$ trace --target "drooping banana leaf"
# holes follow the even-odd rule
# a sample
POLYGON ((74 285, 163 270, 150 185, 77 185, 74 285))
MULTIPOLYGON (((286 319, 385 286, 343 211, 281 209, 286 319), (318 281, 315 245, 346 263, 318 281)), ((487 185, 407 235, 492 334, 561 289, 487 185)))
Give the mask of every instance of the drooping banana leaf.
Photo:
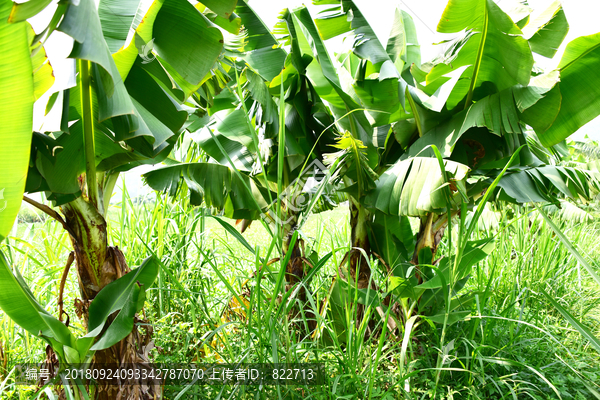
POLYGON ((16 276, 11 269, 3 253, 0 252, 0 308, 17 324, 30 333, 35 336, 40 336, 50 343, 60 357, 64 357, 63 346, 76 347, 74 336, 64 324, 50 314, 39 304, 22 278, 17 272, 16 276))
MULTIPOLYGON (((149 59, 153 58, 149 51, 153 49, 148 46, 154 38, 153 25, 162 6, 163 2, 157 1, 151 3, 141 2, 138 6, 135 16, 128 28, 128 35, 125 42, 114 55, 114 59, 122 79, 125 80, 130 70, 139 54, 144 54, 149 59)), ((102 14, 109 18, 103 11, 102 14)))
POLYGON ((192 85, 199 85, 210 70, 223 48, 223 36, 219 29, 211 25, 209 21, 188 2, 183 0, 165 2, 157 16, 153 26, 154 44, 158 56, 177 72, 179 76, 192 85))
MULTIPOLYGON (((430 212, 442 213, 446 211, 446 201, 443 190, 446 184, 437 158, 419 157, 413 157, 396 163, 379 178, 375 190, 366 197, 365 203, 389 215, 423 216, 430 212)), ((450 181, 450 190, 453 195, 452 200, 454 205, 459 204, 459 186, 464 190, 467 175, 469 168, 465 165, 448 160, 444 160, 444 165, 450 181)))
POLYGON ((40 66, 36 56, 32 57, 30 46, 32 37, 28 36, 32 29, 27 22, 8 23, 8 19, 13 5, 13 1, 4 0, 0 2, 0 46, 3 50, 3 55, 0 61, 0 132, 0 205, 0 240, 4 239, 11 229, 20 207, 26 180, 32 135, 33 107, 35 92, 35 86, 34 81, 36 76, 33 64, 37 70, 40 66))
POLYGON ((83 0, 77 5, 68 5, 58 29, 74 37, 76 45, 70 57, 92 61, 91 72, 93 76, 91 110, 82 110, 80 85, 73 87, 63 96, 65 103, 56 102, 52 105, 63 109, 63 125, 69 133, 53 133, 54 143, 51 149, 48 141, 40 148, 34 147, 33 160, 27 187, 31 191, 50 191, 49 198, 60 204, 79 195, 78 176, 86 169, 79 156, 83 150, 82 129, 80 121, 84 113, 91 115, 94 130, 97 171, 124 171, 142 164, 155 164, 165 159, 174 145, 182 127, 187 119, 190 108, 180 104, 191 92, 210 82, 212 93, 207 85, 202 93, 210 102, 224 82, 217 71, 217 82, 212 82, 210 71, 222 49, 222 34, 195 8, 185 1, 177 0, 165 5, 158 1, 141 4, 129 2, 115 6, 110 2, 102 2, 97 12, 93 2, 83 0), (123 44, 119 51, 112 56, 103 34, 123 44), (147 44, 153 39, 154 48, 138 54, 140 43, 147 44), (106 19, 123 25, 100 25, 106 19), (128 37, 124 38, 125 27, 131 30, 128 37), (116 18, 115 15, 134 16, 130 18, 116 18), (159 57, 153 55, 150 50, 155 50, 159 57))
POLYGON ((235 11, 241 19, 245 30, 247 34, 243 47, 239 49, 245 62, 247 63, 266 80, 270 81, 279 74, 283 67, 287 55, 284 49, 279 47, 279 43, 273 36, 270 29, 266 26, 262 20, 245 1, 239 0, 235 11))
POLYGON ((8 22, 13 23, 17 22, 21 22, 33 17, 46 8, 52 1, 50 0, 31 0, 26 2, 14 4, 12 11, 10 12, 8 22))
POLYGON ((529 19, 528 23, 522 28, 524 38, 528 40, 533 52, 537 53, 545 57, 552 58, 560 46, 569 31, 569 25, 560 1, 556 0, 551 3, 547 8, 533 19, 529 19))
MULTIPOLYGON (((567 46, 558 68, 560 72, 560 82, 557 86, 560 90, 561 101, 559 105, 560 109, 551 126, 544 130, 535 129, 540 141, 546 146, 552 146, 562 141, 590 121, 600 115, 600 72, 597 66, 600 61, 600 33, 581 37, 570 42, 567 46)), ((543 109, 556 109, 556 105, 548 101, 539 101, 539 107, 543 109)), ((539 118, 545 118, 542 113, 539 118)))
POLYGON ((456 144, 463 134, 472 128, 481 127, 487 128, 489 132, 505 138, 511 144, 510 148, 514 149, 519 146, 514 139, 515 135, 521 134, 522 130, 520 121, 523 113, 543 99, 556 83, 558 79, 558 73, 554 71, 533 78, 528 86, 517 85, 497 93, 481 98, 465 110, 456 113, 447 121, 436 126, 412 144, 408 151, 403 157, 415 156, 419 154, 429 156, 433 156, 430 150, 425 149, 430 145, 435 145, 440 151, 443 157, 449 157, 452 153, 456 144))
POLYGON ((457 87, 461 92, 459 97, 466 97, 466 107, 471 106, 471 101, 508 88, 517 84, 526 86, 529 82, 533 65, 533 59, 528 42, 522 36, 522 31, 500 7, 492 0, 450 0, 441 18, 437 28, 438 32, 445 33, 458 33, 466 30, 474 32, 460 48, 453 59, 435 66, 427 75, 427 82, 433 81, 455 68, 471 65, 471 78, 468 88, 464 85, 457 87))
POLYGON ((253 193, 248 193, 244 185, 235 174, 226 166, 213 163, 188 163, 186 164, 176 164, 159 168, 144 174, 143 177, 146 183, 156 191, 167 191, 172 197, 176 194, 179 187, 184 181, 190 193, 190 202, 194 205, 201 205, 203 201, 207 206, 211 206, 224 211, 226 217, 240 219, 256 219, 260 213, 267 205, 264 195, 251 178, 245 177, 246 183, 253 193))
MULTIPOLYGON (((151 3, 139 2, 139 9, 134 10, 131 2, 127 8, 125 3, 119 3, 123 10, 116 9, 108 4, 100 9, 104 18, 122 22, 121 27, 104 28, 110 31, 111 37, 117 36, 117 29, 124 30, 126 25, 129 33, 121 48, 115 55, 116 64, 123 80, 127 77, 129 70, 141 52, 142 47, 146 46, 146 50, 155 50, 162 61, 176 73, 175 81, 183 80, 189 85, 186 91, 186 98, 194 91, 189 89, 199 87, 202 81, 213 66, 223 47, 223 37, 220 31, 201 13, 188 2, 180 0, 166 2, 156 0, 151 3), (133 19, 120 17, 120 12, 129 15, 135 10, 135 15, 133 19), (112 14, 119 14, 118 19, 112 14), (131 25, 127 26, 130 21, 131 25)), ((236 0, 226 0, 215 12, 224 14, 232 12, 236 4, 236 0)), ((145 52, 149 59, 155 58, 150 52, 145 52)), ((121 33, 118 38, 123 38, 121 33)))
POLYGON ((98 12, 102 28, 103 34, 111 53, 115 53, 125 44, 131 24, 136 16, 136 13, 141 2, 138 0, 101 0, 98 6, 98 12))
POLYGON ((541 202, 547 202, 558 203, 558 195, 573 198, 579 198, 590 199, 591 195, 589 182, 593 179, 586 171, 569 167, 546 165, 545 166, 528 168, 518 168, 515 170, 509 170, 500 181, 498 186, 502 189, 497 197, 501 200, 518 203, 541 202))

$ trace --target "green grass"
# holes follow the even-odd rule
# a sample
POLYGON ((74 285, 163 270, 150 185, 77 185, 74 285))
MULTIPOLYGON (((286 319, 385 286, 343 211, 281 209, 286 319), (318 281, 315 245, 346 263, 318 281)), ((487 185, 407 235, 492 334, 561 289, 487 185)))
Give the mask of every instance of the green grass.
MULTIPOLYGON (((476 294, 472 303, 464 306, 471 316, 447 327, 443 349, 440 345, 441 326, 417 317, 415 327, 403 323, 394 334, 382 333, 380 323, 375 323, 373 334, 365 335, 367 324, 356 323, 356 307, 351 305, 335 314, 331 308, 320 319, 321 333, 314 338, 304 332, 305 316, 287 312, 286 302, 272 301, 278 275, 278 262, 256 274, 272 243, 262 224, 254 222, 243 236, 255 250, 255 255, 214 219, 181 203, 172 203, 160 195, 154 203, 134 204, 125 194, 122 203, 111 207, 109 214, 110 243, 121 247, 130 266, 138 265, 153 250, 166 266, 148 293, 144 314, 145 322, 152 327, 155 346, 153 356, 156 361, 183 364, 194 362, 321 362, 326 365, 327 383, 321 387, 270 386, 266 387, 165 387, 165 398, 200 399, 226 398, 239 399, 498 399, 594 399, 600 392, 600 355, 542 294, 543 290, 600 337, 600 289, 544 222, 527 215, 528 210, 505 207, 497 230, 475 232, 480 238, 496 235, 496 249, 489 257, 475 266, 464 290, 476 294), (246 300, 250 310, 242 312, 237 298, 246 300)), ((42 305, 55 314, 59 278, 71 246, 67 235, 51 219, 42 222, 18 224, 16 235, 0 246, 22 273, 42 305)), ((301 232, 308 252, 323 262, 311 281, 308 308, 318 312, 329 297, 332 279, 349 243, 348 213, 344 207, 312 216, 301 232)), ((2 313, 0 334, 2 381, 16 362, 39 362, 45 357, 43 343, 17 327, 2 313)), ((600 272, 600 222, 560 226, 595 269, 600 272)), ((72 305, 79 292, 73 268, 66 285, 65 304, 73 328, 81 327, 72 305)), ((0 398, 30 398, 35 388, 15 387, 9 375, 0 398)), ((439 254, 445 254, 445 240, 439 254)))

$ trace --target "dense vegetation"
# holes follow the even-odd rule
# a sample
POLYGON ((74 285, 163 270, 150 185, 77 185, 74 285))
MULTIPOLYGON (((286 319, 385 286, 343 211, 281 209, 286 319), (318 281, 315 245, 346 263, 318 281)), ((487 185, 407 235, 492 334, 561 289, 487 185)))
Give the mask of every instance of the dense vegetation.
POLYGON ((571 134, 600 114, 600 33, 570 41, 556 69, 544 72, 534 64, 534 54, 553 58, 569 27, 559 2, 535 16, 525 2, 506 10, 491 0, 450 0, 437 28, 448 36, 438 57, 422 64, 415 27, 409 14, 397 9, 388 43, 382 43, 352 0, 314 0, 323 10, 314 17, 306 7, 282 11, 272 32, 245 1, 65 2, 45 9, 55 14, 46 29, 36 35, 26 21, 49 5, 43 0, 17 4, 0 0, 0 40, 8 61, 0 62, 1 116, 5 122, 0 133, 0 207, 0 306, 3 311, 2 396, 64 398, 384 398, 600 398, 600 323, 597 225, 600 178, 597 142, 566 142, 571 134), (60 374, 67 366, 150 362, 288 363, 323 362, 326 380, 321 386, 97 386, 60 374), (68 84, 58 88, 42 44, 57 30, 73 38, 68 84), (120 200, 112 196, 121 173, 146 164, 163 164, 144 174, 144 182, 158 192, 152 199, 131 199, 124 186, 120 200), (40 388, 16 386, 14 363, 46 360, 57 377, 40 388), (33 102, 45 101, 46 120, 38 132, 32 126, 33 102), (345 34, 352 49, 333 54, 326 40, 345 34))
MULTIPOLYGON (((111 207, 109 218, 111 241, 124 250, 129 265, 137 265, 150 254, 148 246, 161 256, 167 269, 147 292, 146 319, 152 322, 156 347, 152 351, 153 359, 160 362, 247 362, 269 360, 275 349, 284 360, 297 360, 306 355, 326 362, 330 377, 326 387, 294 388, 282 387, 281 398, 291 398, 291 391, 312 398, 368 398, 369 380, 374 380, 371 398, 396 399, 419 398, 434 391, 440 338, 437 328, 425 322, 411 333, 405 367, 400 364, 403 334, 397 333, 383 344, 377 361, 379 336, 365 338, 355 335, 351 346, 344 340, 334 341, 328 329, 317 339, 304 336, 300 330, 281 330, 292 322, 282 314, 274 327, 267 316, 254 314, 250 323, 227 287, 242 295, 257 285, 256 278, 246 281, 257 268, 256 257, 219 224, 185 203, 173 203, 164 196, 138 206, 126 195, 111 207), (218 330, 213 327, 231 322, 226 328, 218 330), (219 275, 205 257, 209 254, 219 275)), ((484 293, 468 309, 473 317, 452 325, 447 337, 444 367, 437 389, 437 397, 483 399, 530 395, 538 399, 557 398, 551 384, 564 399, 590 399, 598 391, 600 355, 564 318, 540 290, 548 293, 598 336, 600 328, 600 291, 597 284, 585 274, 573 256, 556 238, 552 230, 529 210, 507 207, 497 210, 498 226, 491 229, 498 245, 489 257, 474 268, 465 291, 484 293)), ((49 310, 55 310, 60 277, 69 244, 68 235, 49 219, 46 223, 19 224, 13 236, 3 247, 11 256, 42 305, 49 310)), ((309 285, 319 309, 328 295, 339 259, 348 248, 349 232, 347 211, 342 207, 313 216, 304 228, 308 248, 315 250, 321 258, 329 253, 333 254, 309 285)), ((2 397, 28 398, 37 388, 11 386, 11 366, 24 360, 39 361, 45 354, 43 342, 25 334, 4 314, 1 339, 5 382, 2 397)), ((568 236, 598 269, 600 227, 597 222, 584 224, 556 220, 568 236)), ((253 224, 244 235, 251 246, 262 255, 266 252, 264 227, 253 224)), ((64 303, 67 314, 75 316, 73 302, 78 296, 76 279, 67 280, 64 303)), ((182 398, 216 398, 223 387, 193 387, 182 398)), ((261 283, 264 298, 271 297, 275 285, 265 278, 261 283)), ((226 386, 221 398, 245 398, 238 392, 226 386)), ((184 388, 166 388, 165 398, 173 399, 184 388)), ((332 328, 335 322, 331 313, 325 313, 323 324, 332 328)), ((275 388, 266 388, 264 398, 278 398, 275 388)), ((490 231, 483 225, 475 237, 485 237, 490 231)), ((76 330, 84 329, 74 316, 70 325, 76 330)), ((598 220, 597 205, 588 211, 598 220)), ((246 393, 255 394, 256 388, 248 387, 246 393)), ((248 299, 256 310, 258 300, 248 299)), ((344 324, 354 322, 352 313, 344 324)))

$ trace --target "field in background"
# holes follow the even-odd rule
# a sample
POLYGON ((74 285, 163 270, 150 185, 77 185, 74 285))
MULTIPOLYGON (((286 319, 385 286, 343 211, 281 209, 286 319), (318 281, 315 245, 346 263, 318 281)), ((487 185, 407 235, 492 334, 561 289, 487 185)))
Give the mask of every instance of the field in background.
MULTIPOLYGON (((503 208, 497 230, 477 233, 482 237, 496 234, 496 248, 489 258, 474 267, 466 288, 477 295, 474 303, 465 308, 472 317, 451 325, 443 348, 437 348, 439 326, 424 322, 408 333, 410 339, 403 345, 404 331, 382 342, 378 328, 370 338, 361 334, 351 310, 347 310, 345 334, 338 336, 330 312, 324 312, 320 335, 305 335, 303 315, 294 319, 282 312, 275 323, 264 315, 274 289, 267 270, 261 282, 255 276, 259 257, 266 257, 272 239, 257 220, 243 235, 255 254, 212 217, 204 216, 204 212, 157 196, 155 200, 135 203, 124 194, 123 201, 109 211, 110 243, 121 247, 131 268, 155 251, 164 265, 154 286, 147 291, 144 325, 154 333, 156 361, 184 364, 192 362, 270 362, 276 357, 281 362, 317 361, 326 363, 329 382, 323 387, 296 388, 291 386, 271 387, 258 392, 256 387, 168 387, 165 398, 201 399, 212 398, 416 399, 429 398, 435 389, 436 361, 440 351, 444 357, 436 398, 499 399, 503 398, 584 399, 600 398, 600 356, 540 292, 542 288, 586 325, 596 336, 600 336, 600 290, 546 224, 529 217, 524 209, 503 208), (253 314, 247 315, 237 298, 252 306, 253 314)), ((52 220, 39 221, 24 210, 16 230, 2 248, 20 271, 42 305, 56 315, 59 281, 70 247, 67 234, 52 220)), ((346 208, 341 207, 312 217, 302 231, 307 253, 321 259, 331 252, 331 256, 311 281, 310 307, 319 313, 329 298, 332 279, 350 240, 346 208)), ((28 398, 36 389, 11 386, 10 371, 15 362, 40 362, 46 354, 41 340, 31 337, 0 312, 0 365, 2 369, 1 398, 28 398)), ((561 225, 565 233, 600 273, 600 222, 561 225)), ((78 297, 75 270, 71 270, 65 289, 65 305, 71 328, 79 325, 72 302, 78 297)))

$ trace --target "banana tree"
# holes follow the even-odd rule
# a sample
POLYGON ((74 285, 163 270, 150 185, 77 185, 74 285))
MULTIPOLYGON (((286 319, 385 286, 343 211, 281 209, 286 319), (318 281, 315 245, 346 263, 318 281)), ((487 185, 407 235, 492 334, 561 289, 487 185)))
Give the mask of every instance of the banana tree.
MULTIPOLYGON (((205 153, 206 159, 183 162, 170 159, 167 166, 144 174, 145 180, 152 188, 175 195, 180 187, 189 189, 191 204, 211 206, 223 212, 226 217, 247 221, 260 219, 270 231, 280 239, 282 256, 268 261, 272 264, 290 254, 285 276, 288 290, 301 281, 312 263, 305 253, 302 239, 294 239, 294 233, 299 230, 310 212, 327 208, 336 205, 335 201, 322 194, 326 173, 321 156, 333 139, 333 118, 306 76, 307 60, 302 58, 297 42, 290 40, 291 48, 288 53, 280 44, 290 38, 276 39, 250 7, 241 1, 235 11, 240 17, 247 33, 241 41, 226 47, 228 56, 222 61, 232 69, 228 72, 232 80, 207 109, 210 117, 189 126, 188 130, 197 145, 205 153), (220 184, 214 184, 214 179, 205 179, 204 169, 223 177, 220 184)), ((285 11, 274 33, 285 35, 287 24, 285 11)), ((304 302, 307 293, 303 287, 298 290, 297 298, 304 302)))
POLYGON ((335 146, 340 151, 329 156, 329 160, 337 160, 341 172, 340 179, 349 198, 351 235, 351 249, 343 259, 343 267, 347 269, 347 273, 341 272, 350 280, 355 281, 360 290, 370 287, 371 273, 368 263, 372 250, 370 222, 374 214, 363 204, 364 197, 375 188, 375 182, 387 165, 395 160, 402 149, 394 139, 392 127, 413 117, 405 95, 407 84, 404 78, 409 72, 409 65, 420 64, 419 48, 412 20, 408 14, 397 11, 391 36, 386 47, 382 46, 358 7, 352 2, 318 2, 314 4, 329 4, 328 9, 314 21, 306 8, 302 7, 291 12, 289 17, 290 25, 289 33, 299 44, 303 57, 311 60, 307 75, 318 93, 326 102, 337 122, 337 129, 341 133, 335 146), (347 32, 353 32, 355 39, 353 50, 338 55, 336 60, 332 60, 323 41, 347 32))
MULTIPOLYGON (((554 202, 557 192, 572 197, 589 197, 588 177, 583 171, 547 164, 530 149, 532 143, 526 137, 525 126, 531 126, 542 144, 549 147, 558 145, 578 128, 596 116, 600 112, 587 104, 598 104, 598 94, 586 97, 586 103, 580 102, 584 87, 581 72, 585 65, 598 61, 600 35, 594 35, 577 39, 570 43, 557 70, 540 73, 533 68, 533 52, 552 57, 566 35, 568 27, 559 3, 553 3, 544 15, 546 20, 530 20, 527 13, 514 15, 515 21, 492 1, 449 1, 438 26, 438 32, 458 34, 442 56, 421 68, 411 67, 414 80, 415 108, 417 112, 414 132, 418 132, 419 138, 408 146, 398 162, 378 183, 378 191, 401 182, 402 175, 392 170, 418 156, 434 156, 429 146, 436 145, 443 157, 460 163, 469 168, 469 183, 465 190, 469 203, 479 198, 519 146, 528 144, 520 153, 518 161, 499 182, 495 199, 516 202, 547 201, 554 202), (477 10, 466 17, 463 10, 477 10)), ((435 230, 428 230, 423 217, 432 218, 429 213, 436 211, 428 207, 420 207, 407 214, 402 208, 404 192, 387 200, 374 194, 372 198, 375 208, 394 215, 418 215, 422 217, 422 231, 416 251, 429 246, 434 252, 441 235, 435 230)), ((589 79, 597 79, 599 74, 593 74, 589 79)))
MULTIPOLYGON (((71 263, 75 262, 81 296, 77 309, 88 332, 87 339, 78 347, 69 342, 69 348, 78 350, 77 357, 57 344, 65 341, 64 325, 41 329, 25 322, 12 302, 2 302, 3 310, 35 336, 41 331, 51 345, 62 366, 76 360, 83 361, 94 355, 94 362, 116 364, 148 361, 144 351, 150 348, 150 331, 143 336, 134 325, 134 316, 143 304, 143 289, 130 280, 143 274, 146 278, 137 280, 147 288, 157 275, 157 261, 149 261, 131 273, 121 251, 108 243, 106 211, 119 174, 139 165, 157 163, 167 157, 189 116, 188 110, 195 110, 212 101, 212 97, 225 84, 223 72, 214 66, 223 49, 223 34, 212 21, 224 24, 234 21, 235 0, 222 2, 207 1, 194 7, 185 0, 121 3, 101 0, 98 5, 90 0, 59 4, 48 27, 33 40, 24 21, 46 7, 49 1, 32 1, 14 5, 8 1, 2 1, 2 26, 4 39, 16 43, 12 52, 18 63, 11 66, 18 74, 2 74, 4 89, 1 96, 14 94, 14 100, 3 102, 2 113, 10 114, 10 132, 2 130, 3 151, 12 156, 2 159, 10 163, 7 169, 15 172, 5 190, 10 217, 2 220, 4 238, 18 208, 17 199, 24 193, 44 192, 54 206, 43 205, 25 196, 25 200, 57 220, 69 234, 73 247, 61 281, 66 279, 71 263), (33 54, 30 45, 48 37, 55 29, 68 35, 75 40, 69 58, 74 60, 71 87, 56 88, 47 105, 48 115, 58 116, 59 124, 31 135, 33 94, 47 84, 46 69, 40 68, 39 45, 33 54), (113 325, 118 334, 107 335, 113 325), (110 315, 126 308, 128 312, 110 315), (10 35, 21 37, 17 42, 10 35)), ((98 386, 95 398, 113 398, 117 396, 151 398, 160 394, 155 387, 138 394, 135 387, 98 386)), ((15 285, 14 275, 7 270, 7 285, 15 285)), ((59 317, 62 317, 62 288, 61 284, 59 317)))
POLYGON ((292 12, 301 49, 314 60, 308 76, 335 116, 351 115, 339 122, 342 132, 334 159, 344 159, 342 174, 351 202, 352 245, 363 250, 349 251, 349 278, 357 282, 359 288, 368 288, 371 272, 362 265, 357 278, 356 260, 374 253, 386 268, 386 273, 401 276, 412 273, 415 287, 424 280, 418 264, 437 264, 436 251, 448 224, 464 203, 472 208, 497 178, 502 177, 492 188, 494 199, 513 202, 554 201, 556 192, 571 196, 590 197, 589 175, 571 168, 545 164, 528 147, 524 132, 527 125, 532 127, 544 146, 555 146, 600 112, 596 90, 583 93, 590 79, 595 82, 599 73, 590 70, 591 77, 582 73, 599 58, 598 35, 579 38, 570 43, 557 70, 540 73, 533 66, 533 52, 552 57, 566 35, 568 27, 560 4, 554 3, 539 18, 529 20, 530 9, 522 8, 508 15, 491 0, 453 0, 448 3, 438 27, 439 32, 455 33, 456 37, 445 43, 446 50, 433 61, 420 65, 414 28, 406 15, 398 10, 390 39, 385 47, 381 44, 358 7, 350 0, 324 2, 329 8, 313 22, 305 7, 292 12), (330 58, 323 40, 347 32, 355 37, 352 52, 337 55, 337 63, 330 58), (420 218, 420 229, 415 238, 407 228, 406 216, 420 218), (515 163, 501 174, 510 159, 515 163), (419 258, 428 252, 430 257, 419 258))

